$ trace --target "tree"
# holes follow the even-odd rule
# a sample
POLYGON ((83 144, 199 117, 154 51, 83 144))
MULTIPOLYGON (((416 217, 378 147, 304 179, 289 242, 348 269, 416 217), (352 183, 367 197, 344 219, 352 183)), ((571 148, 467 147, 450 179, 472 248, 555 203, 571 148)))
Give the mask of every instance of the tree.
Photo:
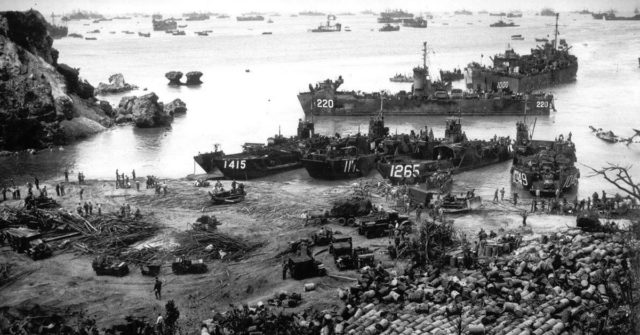
POLYGON ((180 315, 180 313, 175 304, 173 300, 169 300, 165 306, 165 322, 166 334, 174 334, 176 329, 176 323, 180 315))
POLYGON ((618 188, 637 201, 640 201, 640 184, 635 184, 629 172, 632 166, 623 167, 619 165, 608 163, 610 165, 599 170, 589 167, 593 172, 593 176, 600 175, 606 180, 618 188))

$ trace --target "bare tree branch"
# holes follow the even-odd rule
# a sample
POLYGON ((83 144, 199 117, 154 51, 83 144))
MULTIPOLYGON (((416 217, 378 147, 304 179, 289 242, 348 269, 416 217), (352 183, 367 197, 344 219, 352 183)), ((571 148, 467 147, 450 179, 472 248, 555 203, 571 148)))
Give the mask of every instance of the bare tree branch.
POLYGON ((610 163, 606 163, 610 165, 609 166, 598 169, 585 165, 587 167, 592 170, 593 174, 591 176, 601 175, 604 179, 635 199, 640 201, 640 184, 635 184, 629 172, 630 166, 625 167, 610 163))

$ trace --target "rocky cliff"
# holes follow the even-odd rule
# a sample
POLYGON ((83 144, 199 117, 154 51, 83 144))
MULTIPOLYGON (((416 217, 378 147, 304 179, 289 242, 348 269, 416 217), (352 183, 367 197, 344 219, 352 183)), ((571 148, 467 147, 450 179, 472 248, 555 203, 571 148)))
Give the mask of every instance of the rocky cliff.
POLYGON ((39 12, 31 10, 26 12, 0 12, 0 150, 18 150, 28 148, 40 148, 69 142, 103 130, 113 124, 111 116, 107 114, 112 112, 109 107, 94 98, 94 88, 87 82, 81 79, 78 70, 64 64, 58 64, 58 51, 52 47, 54 39, 48 34, 46 20, 39 12))

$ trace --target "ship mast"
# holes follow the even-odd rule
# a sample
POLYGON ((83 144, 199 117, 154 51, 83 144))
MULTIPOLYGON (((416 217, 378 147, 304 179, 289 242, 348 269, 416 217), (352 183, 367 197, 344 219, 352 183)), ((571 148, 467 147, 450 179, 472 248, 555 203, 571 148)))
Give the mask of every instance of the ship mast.
POLYGON ((427 51, 428 53, 427 45, 427 41, 423 42, 423 67, 426 71, 427 67, 427 51))
POLYGON ((556 50, 557 50, 557 46, 558 30, 558 25, 559 13, 556 13, 555 31, 555 36, 553 44, 553 49, 556 50))

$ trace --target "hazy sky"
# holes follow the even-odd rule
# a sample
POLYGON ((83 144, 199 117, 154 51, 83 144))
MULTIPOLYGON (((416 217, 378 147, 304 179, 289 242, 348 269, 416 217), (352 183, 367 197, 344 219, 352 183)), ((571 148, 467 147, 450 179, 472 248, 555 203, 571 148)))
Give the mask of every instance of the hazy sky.
POLYGON ((558 11, 569 11, 587 8, 593 11, 601 10, 616 9, 623 13, 630 12, 635 8, 640 6, 640 0, 539 0, 535 1, 507 0, 452 0, 448 1, 436 0, 277 0, 0 0, 0 10, 25 10, 32 8, 39 10, 44 13, 64 13, 77 9, 90 10, 107 14, 137 12, 154 13, 180 13, 196 10, 218 12, 224 12, 233 14, 251 11, 297 12, 304 10, 317 10, 337 13, 347 11, 357 12, 366 9, 377 11, 396 8, 405 9, 413 12, 428 11, 451 11, 459 9, 466 9, 474 11, 483 10, 512 10, 537 11, 546 6, 558 11))

